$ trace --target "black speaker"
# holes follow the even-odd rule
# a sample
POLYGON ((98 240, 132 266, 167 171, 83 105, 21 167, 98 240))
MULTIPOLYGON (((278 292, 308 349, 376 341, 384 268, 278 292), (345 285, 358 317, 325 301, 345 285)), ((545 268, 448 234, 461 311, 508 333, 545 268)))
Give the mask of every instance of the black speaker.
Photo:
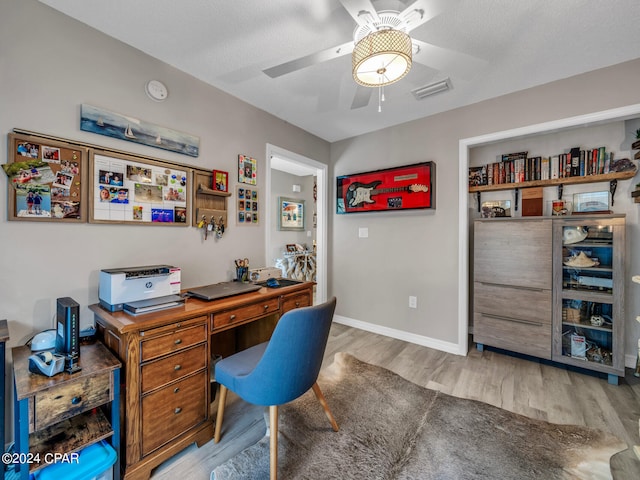
POLYGON ((57 324, 56 347, 56 352, 66 356, 67 358, 67 371, 78 371, 76 363, 80 355, 79 338, 79 304, 69 297, 57 298, 57 324))

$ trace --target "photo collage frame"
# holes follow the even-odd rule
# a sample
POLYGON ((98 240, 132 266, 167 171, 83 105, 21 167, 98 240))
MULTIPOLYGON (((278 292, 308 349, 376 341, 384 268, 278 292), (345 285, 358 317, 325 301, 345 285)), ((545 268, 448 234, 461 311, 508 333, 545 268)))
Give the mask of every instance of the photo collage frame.
POLYGON ((90 221, 95 223, 108 222, 188 226, 190 224, 189 203, 190 195, 189 172, 161 162, 147 162, 140 159, 111 153, 102 153, 96 152, 93 156, 91 178, 92 182, 91 195, 92 205, 90 221))
POLYGON ((258 225, 261 213, 260 208, 260 196, 257 188, 253 187, 247 187, 243 185, 237 185, 236 187, 237 225, 258 225))

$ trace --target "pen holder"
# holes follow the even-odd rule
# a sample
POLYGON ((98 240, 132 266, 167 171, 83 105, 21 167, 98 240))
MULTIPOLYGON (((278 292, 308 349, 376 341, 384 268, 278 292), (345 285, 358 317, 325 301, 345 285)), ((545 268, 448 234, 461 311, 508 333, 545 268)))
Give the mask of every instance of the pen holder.
POLYGON ((247 280, 248 271, 248 267, 237 267, 236 270, 236 281, 241 282, 246 282, 247 280))

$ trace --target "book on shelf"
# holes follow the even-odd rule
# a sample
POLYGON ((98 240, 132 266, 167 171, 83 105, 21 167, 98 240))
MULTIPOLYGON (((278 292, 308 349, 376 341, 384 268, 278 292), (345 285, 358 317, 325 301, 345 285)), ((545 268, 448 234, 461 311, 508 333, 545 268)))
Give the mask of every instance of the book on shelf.
POLYGON ((469 187, 475 186, 479 186, 486 185, 486 166, 482 166, 478 167, 469 167, 469 187))

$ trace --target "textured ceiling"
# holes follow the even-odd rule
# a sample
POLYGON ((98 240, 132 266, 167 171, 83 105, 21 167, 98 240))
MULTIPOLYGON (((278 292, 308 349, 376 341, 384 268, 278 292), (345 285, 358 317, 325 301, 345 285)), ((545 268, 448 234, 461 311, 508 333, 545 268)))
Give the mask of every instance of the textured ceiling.
POLYGON ((345 55, 274 78, 264 73, 265 69, 352 41, 356 22, 344 5, 373 6, 376 11, 391 10, 401 11, 414 6, 413 0, 248 0, 240 1, 196 0, 39 0, 45 4, 257 107, 331 142, 365 133, 516 91, 640 57, 640 0, 419 0, 414 5, 428 11, 430 19, 410 32, 411 38, 440 47, 432 57, 424 50, 415 56, 413 68, 404 79, 386 88, 382 112, 378 114, 378 91, 361 87, 358 95, 372 96, 365 107, 351 108, 359 88, 351 77, 351 55, 345 55), (451 90, 417 101, 411 90, 450 77, 451 90))

